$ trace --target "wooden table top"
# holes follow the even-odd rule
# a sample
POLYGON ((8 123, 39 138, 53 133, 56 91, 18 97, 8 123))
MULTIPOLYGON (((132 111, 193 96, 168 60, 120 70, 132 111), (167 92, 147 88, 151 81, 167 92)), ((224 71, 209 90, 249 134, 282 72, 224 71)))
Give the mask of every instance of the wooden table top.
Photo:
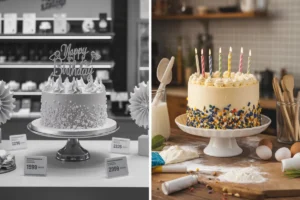
MULTIPOLYGON (((164 195, 161 189, 161 185, 164 181, 168 181, 188 175, 185 173, 159 173, 155 174, 152 174, 152 200, 158 200, 162 199, 167 200, 196 200, 219 199, 223 199, 223 194, 219 192, 214 192, 211 194, 208 193, 208 190, 205 185, 201 184, 195 185, 192 192, 188 189, 183 190, 172 194, 168 196, 164 195)), ((170 137, 166 145, 175 145, 173 144, 182 145, 191 144, 193 145, 199 143, 201 147, 200 146, 200 151, 206 146, 202 144, 208 143, 209 139, 195 136, 185 133, 180 130, 176 129, 172 129, 170 137)), ((241 138, 237 139, 239 144, 245 150, 241 156, 230 158, 234 163, 241 163, 240 159, 241 160, 244 155, 249 157, 249 154, 253 154, 253 152, 249 152, 243 145, 248 138, 241 138)), ((276 137, 262 134, 254 136, 256 140, 257 139, 267 138, 272 140, 274 146, 273 150, 283 146, 286 146, 276 142, 276 137)), ((206 160, 211 163, 215 161, 218 163, 222 162, 223 159, 224 163, 228 163, 228 158, 216 158, 210 157, 203 154, 199 157, 202 157, 206 160)), ((268 200, 289 200, 300 199, 300 197, 292 197, 288 198, 268 198, 268 200)), ((227 199, 233 200, 238 199, 243 200, 246 198, 239 198, 231 196, 227 196, 227 199)), ((281 164, 279 163, 277 164, 273 157, 270 162, 274 162, 277 166, 281 164)), ((267 161, 260 161, 258 159, 254 162, 269 162, 267 161)), ((249 163, 245 162, 244 166, 249 166, 249 163)), ((253 158, 255 159, 256 154, 253 158)))

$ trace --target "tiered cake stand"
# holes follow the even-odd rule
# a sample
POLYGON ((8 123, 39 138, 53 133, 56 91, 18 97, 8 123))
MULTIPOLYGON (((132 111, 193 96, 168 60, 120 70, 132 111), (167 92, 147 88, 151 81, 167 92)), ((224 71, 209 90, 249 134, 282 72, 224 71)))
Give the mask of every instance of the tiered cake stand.
POLYGON ((236 156, 242 153, 243 150, 239 147, 236 141, 236 138, 241 137, 245 137, 255 135, 260 133, 266 129, 271 123, 271 119, 266 116, 262 115, 262 121, 261 126, 251 128, 237 129, 231 129, 221 130, 211 129, 197 128, 186 126, 186 121, 187 119, 186 114, 182 114, 175 119, 175 122, 181 130, 187 133, 198 136, 206 137, 210 138, 208 146, 204 149, 204 153, 210 156, 219 157, 229 157, 236 156))
POLYGON ((40 118, 33 121, 27 125, 28 130, 38 135, 45 136, 43 137, 60 138, 67 139, 66 145, 56 153, 56 159, 63 161, 82 161, 89 160, 90 156, 89 152, 80 145, 79 139, 105 136, 111 134, 115 132, 120 128, 116 121, 108 118, 105 125, 99 128, 89 129, 74 130, 66 129, 58 129, 45 127, 41 124, 41 120, 40 118))

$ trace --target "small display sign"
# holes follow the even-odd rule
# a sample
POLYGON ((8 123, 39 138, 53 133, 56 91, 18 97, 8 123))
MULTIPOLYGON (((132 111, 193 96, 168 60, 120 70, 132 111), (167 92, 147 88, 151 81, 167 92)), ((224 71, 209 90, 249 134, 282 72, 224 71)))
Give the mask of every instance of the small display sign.
POLYGON ((67 33, 67 21, 66 16, 67 18, 66 14, 54 14, 54 33, 57 34, 63 34, 67 33))
POLYGON ((34 13, 24 13, 23 16, 23 34, 35 34, 36 32, 36 14, 34 13))
POLYGON ((123 157, 107 158, 105 160, 106 173, 108 178, 112 178, 122 176, 127 176, 129 173, 128 169, 127 160, 126 156, 121 156, 123 157))
POLYGON ((47 174, 47 157, 43 156, 26 156, 25 159, 24 170, 24 174, 27 175, 39 175, 46 176, 47 174))
POLYGON ((129 154, 130 148, 130 139, 124 138, 119 138, 113 137, 112 139, 111 148, 111 152, 114 153, 129 154))
POLYGON ((17 14, 15 13, 7 13, 5 14, 4 15, 4 34, 16 34, 17 32, 17 14))
POLYGON ((27 139, 26 134, 22 134, 18 135, 12 135, 8 138, 10 138, 10 144, 11 148, 10 148, 11 150, 26 149, 27 147, 27 139))

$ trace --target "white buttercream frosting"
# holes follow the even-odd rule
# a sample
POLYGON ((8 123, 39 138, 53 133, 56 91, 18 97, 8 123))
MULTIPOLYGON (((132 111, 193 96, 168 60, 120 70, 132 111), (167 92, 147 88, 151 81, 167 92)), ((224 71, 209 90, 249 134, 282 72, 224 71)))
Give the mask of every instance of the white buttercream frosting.
POLYGON ((224 87, 224 80, 223 82, 222 78, 220 78, 216 79, 216 81, 214 82, 214 86, 219 87, 224 87))
POLYGON ((55 93, 77 94, 84 93, 98 93, 107 91, 104 85, 100 79, 96 79, 94 83, 93 80, 89 80, 88 84, 85 84, 84 80, 82 78, 78 80, 76 80, 74 76, 71 83, 70 81, 71 80, 67 77, 63 83, 60 75, 54 83, 54 78, 49 77, 47 82, 44 87, 42 91, 44 92, 55 93))
POLYGON ((208 86, 213 86, 214 84, 214 82, 212 78, 210 77, 205 80, 205 85, 208 86))
POLYGON ((210 86, 221 87, 239 87, 247 85, 252 85, 257 83, 257 80, 253 74, 244 74, 240 72, 235 73, 233 72, 232 71, 231 76, 232 77, 228 78, 228 71, 224 71, 223 78, 220 77, 220 73, 221 72, 217 71, 213 73, 213 78, 208 75, 204 78, 201 73, 200 77, 197 73, 192 74, 190 78, 189 79, 189 83, 200 85, 210 86))

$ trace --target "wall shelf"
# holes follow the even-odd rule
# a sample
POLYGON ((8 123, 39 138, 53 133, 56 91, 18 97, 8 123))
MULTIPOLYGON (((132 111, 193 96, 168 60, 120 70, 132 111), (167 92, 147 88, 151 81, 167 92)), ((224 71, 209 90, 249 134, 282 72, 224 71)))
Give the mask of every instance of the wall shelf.
MULTIPOLYGON (((1 68, 5 68, 14 69, 12 68, 19 69, 31 68, 36 69, 43 69, 50 68, 52 69, 54 65, 50 62, 26 62, 22 63, 12 62, 8 62, 4 63, 0 63, 0 70, 1 68)), ((94 62, 92 66, 93 66, 94 69, 110 69, 114 67, 115 63, 114 61, 102 61, 100 62, 94 62)), ((79 67, 79 65, 76 65, 76 67, 79 67)))
POLYGON ((157 16, 153 15, 152 18, 154 20, 196 20, 215 19, 243 19, 252 18, 263 17, 267 16, 267 13, 263 12, 264 13, 252 12, 244 12, 246 13, 241 12, 237 12, 235 13, 214 13, 198 15, 173 15, 157 16))
POLYGON ((2 34, 0 36, 0 40, 109 40, 113 39, 113 38, 115 34, 113 33, 105 33, 85 34, 84 33, 78 34, 74 33, 62 34, 24 34, 19 33, 15 34, 6 34, 8 35, 2 34))
MULTIPOLYGON (((32 92, 18 91, 17 92, 13 92, 13 96, 41 96, 42 92, 38 91, 32 92)), ((111 93, 112 92, 108 91, 106 93, 107 96, 111 95, 111 93)), ((105 82, 104 80, 103 82, 105 82)))

